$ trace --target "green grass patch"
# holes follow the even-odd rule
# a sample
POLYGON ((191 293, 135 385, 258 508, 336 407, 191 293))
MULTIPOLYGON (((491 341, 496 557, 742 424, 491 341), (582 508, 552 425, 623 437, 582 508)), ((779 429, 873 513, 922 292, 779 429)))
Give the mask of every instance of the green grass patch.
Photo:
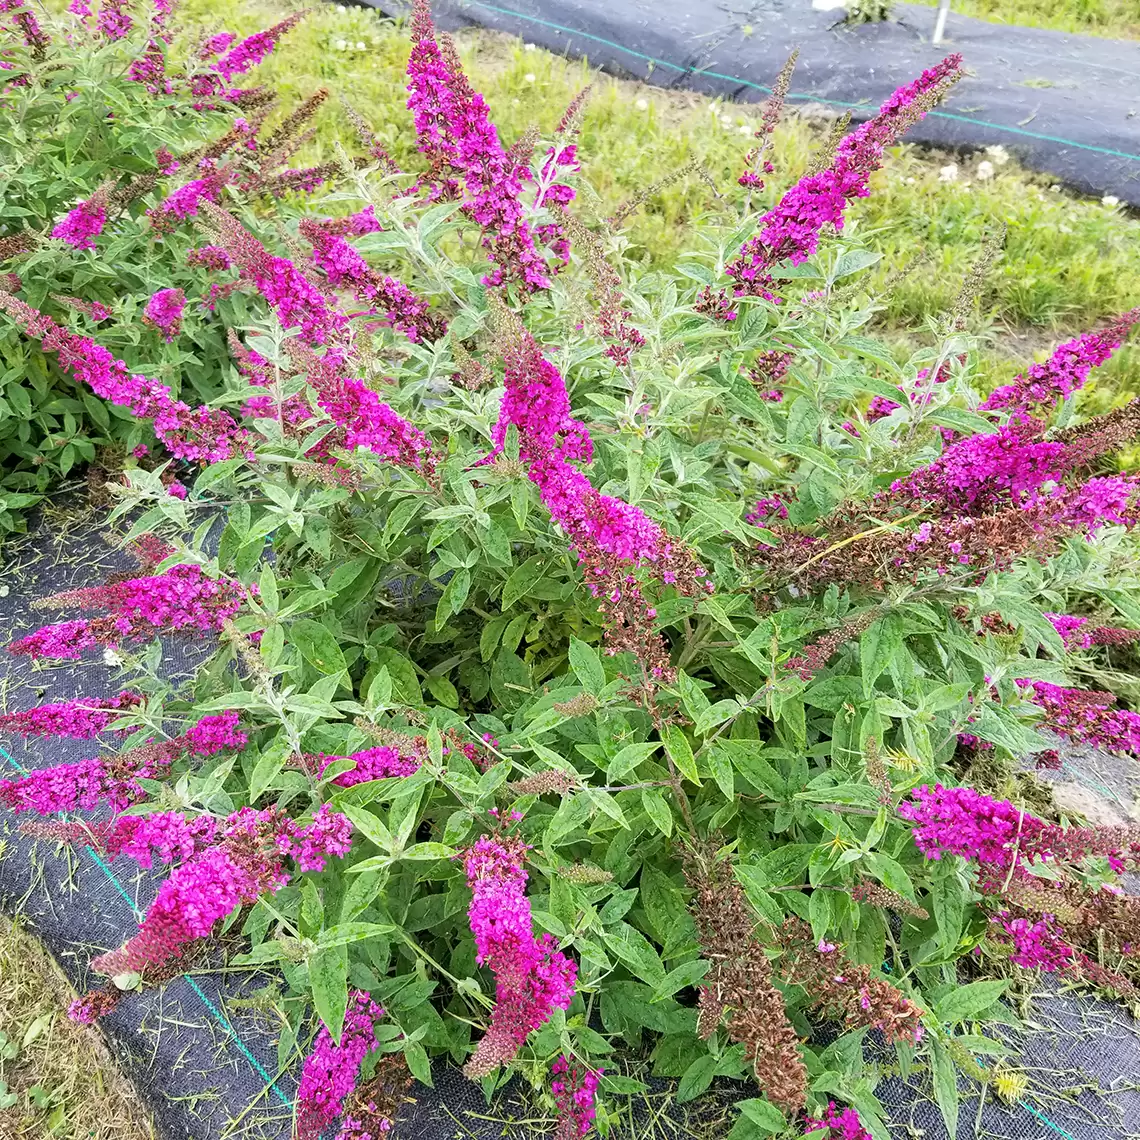
MULTIPOLYGON (((956 13, 1005 24, 1049 28, 1063 31, 1117 38, 1140 38, 1140 9, 1134 0, 952 0, 952 10, 956 13)), ((935 7, 938 0, 915 0, 935 7)))

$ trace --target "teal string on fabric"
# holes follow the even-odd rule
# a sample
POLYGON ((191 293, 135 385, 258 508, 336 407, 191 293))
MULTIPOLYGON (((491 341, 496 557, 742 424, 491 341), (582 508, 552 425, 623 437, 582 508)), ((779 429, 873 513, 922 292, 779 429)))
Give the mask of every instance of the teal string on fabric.
POLYGON ((188 974, 184 976, 187 983, 222 1028, 228 1032, 250 1064, 267 1085, 277 1096, 284 1105, 292 1107, 292 1102, 277 1086, 273 1079, 249 1049, 229 1022, 210 1000, 191 976, 188 974))

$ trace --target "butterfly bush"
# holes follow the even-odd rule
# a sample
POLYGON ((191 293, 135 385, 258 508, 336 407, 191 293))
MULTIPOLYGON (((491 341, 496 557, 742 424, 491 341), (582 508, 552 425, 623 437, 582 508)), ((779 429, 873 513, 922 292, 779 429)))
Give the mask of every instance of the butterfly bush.
MULTIPOLYGON (((931 312, 906 351, 878 340, 886 286, 855 219, 890 148, 947 94, 968 63, 953 54, 898 90, 845 135, 835 130, 794 182, 773 128, 796 83, 792 59, 776 81, 736 187, 716 187, 678 270, 642 268, 620 225, 695 164, 670 172, 604 219, 586 180, 591 104, 580 92, 554 129, 510 137, 421 0, 407 27, 407 110, 399 165, 346 92, 321 89, 286 105, 252 73, 302 16, 242 40, 227 31, 188 44, 166 6, 74 5, 66 26, 13 23, 23 60, 70 45, 114 91, 146 153, 77 176, 66 189, 13 161, 14 201, 34 202, 51 227, 3 236, 0 316, 11 351, 46 361, 53 392, 83 406, 120 446, 107 534, 140 565, 36 602, 61 620, 11 632, 19 668, 102 655, 108 681, 0 716, 12 740, 81 739, 84 758, 0 780, 0 800, 31 837, 149 866, 157 882, 136 934, 91 961, 108 982, 78 999, 72 1016, 89 1023, 225 950, 236 964, 281 971, 281 1023, 304 1048, 296 1132, 358 1140, 398 1129, 406 1088, 447 1058, 489 1089, 521 1072, 567 1138, 613 1127, 627 1095, 626 1061, 652 1051, 656 1072, 698 1097, 716 1075, 752 1083, 743 1125, 851 1140, 889 1131, 860 1040, 941 1072, 1012 974, 1030 983, 1039 971, 1134 998, 1140 905, 1125 886, 1140 857, 1136 828, 1085 826, 1053 805, 1033 766, 1081 770, 1081 746, 1140 755, 1130 695, 1079 687, 1076 671, 1113 683, 1135 665, 1131 584, 1140 483, 1119 457, 1140 433, 1140 399, 1089 419, 1076 397, 1133 352, 1137 309, 1105 320, 996 382, 978 369, 975 301, 1002 248, 988 235, 949 312, 931 312), (202 666, 175 685, 161 667, 167 644, 193 634, 202 666), (309 157, 308 140, 343 118, 359 141, 309 157), (116 266, 146 249, 146 290, 136 293, 116 266), (825 1056, 802 1029, 821 1022, 840 1040, 825 1056)), ((44 72, 11 75, 13 104, 42 109, 44 72)), ((91 132, 115 155, 125 147, 118 112, 91 132)), ((87 90, 51 111, 65 138, 87 90)))

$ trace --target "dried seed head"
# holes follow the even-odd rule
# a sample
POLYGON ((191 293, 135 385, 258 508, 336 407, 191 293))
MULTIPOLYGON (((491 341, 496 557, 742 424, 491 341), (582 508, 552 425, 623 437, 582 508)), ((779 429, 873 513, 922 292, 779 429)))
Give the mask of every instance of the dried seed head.
POLYGON ((522 780, 509 783, 507 787, 517 795, 529 794, 534 795, 553 794, 566 795, 580 786, 580 781, 571 773, 556 768, 542 771, 527 777, 522 780))
POLYGON ((584 692, 565 702, 554 702, 552 707, 563 716, 574 718, 591 714, 598 708, 598 700, 589 692, 584 692))
POLYGON ((478 390, 490 384, 493 380, 493 376, 490 370, 484 364, 472 357, 463 345, 455 340, 452 344, 452 353, 457 370, 455 376, 465 389, 472 391, 478 390))
POLYGON ((699 169, 697 160, 689 160, 679 168, 647 186, 620 205, 616 212, 607 220, 612 231, 618 231, 626 219, 638 210, 643 204, 660 191, 699 169))
POLYGON ((271 684, 271 679, 263 658, 248 636, 236 626, 232 620, 223 622, 222 633, 243 663, 251 679, 263 687, 271 684))
POLYGON ((578 885, 596 885, 610 882, 614 879, 612 873, 589 864, 573 864, 558 868, 557 874, 568 881, 578 885))
POLYGON ((1000 221, 984 238, 978 255, 963 281, 961 289, 951 309, 951 326, 954 331, 962 331, 966 326, 969 315, 1003 247, 1008 230, 1007 224, 1000 221))
POLYGON ((584 106, 592 88, 592 83, 581 90, 574 98, 567 107, 556 129, 557 134, 573 137, 577 135, 580 130, 584 106))
POLYGON ((704 1036, 710 1035, 727 1015, 728 1038, 743 1045, 760 1087, 774 1104, 793 1113, 805 1106, 807 1093, 807 1072, 800 1054, 797 1035, 787 1016, 782 994, 773 984, 771 966, 761 943, 754 936, 756 917, 728 863, 716 857, 714 841, 710 840, 705 850, 685 854, 685 876, 695 895, 689 905, 697 927, 703 957, 712 964, 701 988, 699 1027, 704 1036))
POLYGON ((836 150, 848 130, 851 120, 851 112, 848 111, 836 118, 823 142, 809 164, 806 174, 817 174, 830 167, 835 157, 836 150))
POLYGON ((525 166, 529 167, 533 159, 534 150, 539 138, 539 130, 537 126, 530 124, 515 141, 507 151, 505 157, 507 162, 513 167, 525 166))
POLYGON ((929 915, 927 911, 898 893, 876 883, 864 880, 852 887, 851 896, 856 902, 863 902, 882 909, 892 910, 902 915, 922 920, 928 919, 929 915))

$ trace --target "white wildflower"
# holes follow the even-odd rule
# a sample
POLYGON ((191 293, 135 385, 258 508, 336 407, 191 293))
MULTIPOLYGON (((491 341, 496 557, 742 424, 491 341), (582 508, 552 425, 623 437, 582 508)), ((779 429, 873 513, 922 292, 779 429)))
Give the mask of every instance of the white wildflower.
POLYGON ((648 109, 649 105, 648 101, 643 98, 638 98, 634 105, 637 110, 641 111, 645 111, 648 109))
POLYGON ((939 182, 948 183, 957 181, 959 170, 957 163, 952 162, 940 168, 939 173, 939 182))
POLYGON ((1119 205, 1120 199, 1113 195, 1104 195, 1101 200, 1102 204, 1107 207, 1113 208, 1119 205))
POLYGON ((536 82, 536 77, 535 73, 526 73, 524 76, 524 82, 532 84, 536 82))
POLYGON ((976 174, 979 181, 988 181, 994 177, 994 167, 992 163, 984 159, 978 166, 976 174))
POLYGON ((1004 166, 1010 159, 1010 154, 1000 145, 985 147, 985 152, 989 157, 995 166, 1004 166))

